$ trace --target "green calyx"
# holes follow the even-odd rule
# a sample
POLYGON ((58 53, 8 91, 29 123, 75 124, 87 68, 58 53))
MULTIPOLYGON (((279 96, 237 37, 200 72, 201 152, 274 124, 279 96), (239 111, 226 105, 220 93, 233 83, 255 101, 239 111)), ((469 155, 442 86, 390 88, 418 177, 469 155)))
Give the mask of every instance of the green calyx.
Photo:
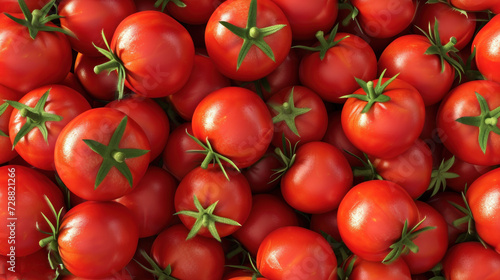
POLYGON ((185 210, 177 212, 175 215, 186 215, 195 218, 196 220, 191 229, 186 239, 187 240, 193 238, 199 232, 201 228, 207 228, 215 240, 222 242, 215 224, 218 223, 226 224, 236 226, 242 226, 237 222, 228 218, 218 216, 213 213, 219 201, 217 201, 209 206, 205 209, 201 204, 195 194, 193 197, 195 207, 199 211, 191 211, 185 210))
POLYGON ((251 280, 258 280, 256 279, 264 276, 258 271, 258 270, 254 262, 255 262, 251 256, 247 251, 246 260, 247 258, 250 265, 251 266, 237 265, 224 265, 227 267, 248 271, 253 274, 251 280))
POLYGON ((138 261, 134 259, 135 262, 146 271, 156 276, 155 279, 162 280, 178 280, 178 279, 171 276, 172 270, 170 263, 165 269, 161 269, 157 263, 143 250, 140 251, 141 254, 151 266, 153 268, 149 268, 144 265, 138 261))
POLYGON ((341 22, 343 26, 345 26, 349 25, 350 21, 355 21, 361 31, 362 31, 362 28, 360 28, 359 23, 357 19, 358 13, 359 15, 359 10, 347 0, 342 0, 338 5, 338 9, 342 9, 350 11, 349 12, 349 13, 341 22))
POLYGON ((230 181, 229 177, 226 171, 222 162, 223 161, 229 164, 236 170, 240 173, 240 170, 233 161, 226 157, 214 151, 207 137, 206 141, 206 145, 198 139, 192 135, 188 133, 186 128, 186 134, 194 141, 204 149, 200 150, 189 150, 186 152, 195 153, 200 153, 206 155, 201 165, 201 168, 207 169, 210 163, 218 164, 227 180, 230 181))
POLYGON ((319 52, 320 61, 321 60, 323 60, 325 56, 327 51, 331 48, 335 46, 340 42, 345 39, 349 37, 349 35, 346 36, 336 41, 334 41, 334 39, 337 33, 338 27, 338 23, 331 31, 328 37, 329 38, 325 38, 324 33, 323 31, 317 31, 316 35, 315 35, 318 40, 320 44, 319 45, 315 47, 301 46, 294 46, 294 48, 299 48, 311 51, 318 52, 319 52))
POLYGON ((410 251, 414 253, 418 253, 418 246, 412 241, 421 233, 430 230, 435 229, 435 227, 429 227, 431 226, 424 227, 420 229, 416 229, 425 221, 425 217, 415 225, 412 229, 408 230, 408 220, 405 221, 402 232, 401 238, 395 243, 390 246, 391 250, 381 263, 387 264, 391 263, 398 259, 402 255, 409 253, 410 251))
POLYGON ((25 19, 20 19, 13 16, 5 12, 5 15, 17 23, 22 25, 28 28, 31 39, 35 39, 39 31, 54 32, 60 32, 64 34, 72 37, 76 37, 71 31, 61 28, 53 26, 46 26, 47 23, 63 17, 56 14, 52 15, 47 15, 52 7, 57 7, 54 0, 49 2, 40 10, 36 9, 31 12, 27 6, 24 0, 18 0, 19 5, 25 19))
POLYGON ((273 61, 275 61, 274 53, 269 45, 264 41, 264 37, 268 36, 277 32, 287 25, 281 24, 260 28, 256 27, 257 17, 257 0, 251 0, 248 15, 246 27, 242 28, 225 21, 220 21, 218 22, 237 36, 244 40, 238 56, 236 69, 238 70, 251 47, 254 45, 257 47, 273 61))
POLYGON ((426 0, 428 1, 424 4, 435 4, 440 3, 445 4, 451 8, 452 10, 460 13, 467 17, 468 17, 468 15, 467 11, 458 8, 450 4, 449 1, 445 0, 426 0))
POLYGON ((356 98, 363 101, 368 102, 360 113, 367 113, 375 103, 382 103, 390 101, 392 99, 388 96, 383 94, 387 86, 395 80, 399 74, 399 73, 389 79, 382 85, 382 80, 385 73, 387 69, 385 69, 381 74, 375 87, 373 81, 366 82, 360 79, 355 77, 356 81, 364 91, 367 95, 359 94, 351 94, 340 97, 343 98, 356 98))
POLYGON ((366 153, 363 153, 363 154, 365 158, 364 160, 358 156, 346 150, 343 150, 360 161, 363 165, 362 167, 353 167, 352 169, 354 178, 355 177, 364 177, 365 182, 366 181, 378 179, 379 180, 383 180, 384 178, 378 174, 373 164, 366 153))
POLYGON ((94 73, 98 74, 103 71, 108 71, 108 76, 112 71, 117 71, 118 77, 117 87, 118 95, 118 100, 122 99, 124 95, 125 80, 126 76, 126 71, 125 67, 122 62, 119 58, 111 49, 108 43, 103 29, 101 33, 104 42, 107 48, 107 50, 101 48, 97 46, 93 43, 94 47, 104 56, 110 60, 94 67, 94 73))
POLYGON ((115 167, 127 180, 131 188, 133 185, 133 178, 130 170, 125 161, 126 159, 139 157, 149 152, 149 150, 136 149, 130 148, 119 148, 119 145, 124 133, 127 123, 128 118, 126 115, 120 122, 113 134, 107 146, 94 140, 88 139, 83 139, 86 145, 93 151, 101 156, 103 160, 97 174, 94 187, 96 189, 108 174, 112 167, 115 167))
MULTIPOLYGON (((6 102, 1 105, 0 106, 0 116, 2 116, 5 112, 9 105, 7 102, 6 102)), ((0 136, 9 137, 6 133, 1 130, 0 131, 0 136)))
POLYGON ((290 130, 296 135, 300 137, 295 122, 295 118, 310 111, 312 108, 301 108, 295 107, 294 102, 293 96, 294 88, 292 88, 287 101, 280 105, 278 104, 268 103, 268 105, 278 113, 277 115, 272 118, 273 123, 278 123, 284 121, 290 130))
POLYGON ((453 227, 457 227, 464 223, 467 223, 467 231, 458 236, 457 240, 454 242, 459 243, 469 241, 479 241, 487 249, 487 245, 477 233, 475 229, 475 223, 473 215, 465 195, 466 190, 461 193, 462 197, 465 207, 451 201, 448 201, 449 203, 464 214, 464 216, 453 221, 453 227))
POLYGON ((278 158, 282 162, 282 167, 271 170, 274 172, 271 177, 275 177, 267 184, 270 184, 281 178, 291 167, 294 164, 296 156, 296 150, 298 142, 297 142, 292 147, 290 140, 286 138, 283 133, 282 138, 282 149, 276 147, 274 151, 278 158))
POLYGON ((417 27, 427 38, 430 41, 431 45, 424 54, 429 55, 438 55, 440 59, 441 63, 441 72, 444 72, 445 68, 445 61, 449 63, 456 71, 458 74, 460 80, 461 76, 464 70, 461 64, 457 61, 448 55, 449 54, 456 53, 460 51, 454 47, 458 40, 454 37, 451 37, 448 43, 444 45, 442 45, 438 28, 440 26, 436 18, 434 25, 434 29, 432 29, 430 22, 428 28, 429 32, 427 33, 418 27, 417 27))
POLYGON ((172 2, 177 6, 181 8, 187 7, 186 6, 186 4, 180 0, 156 0, 155 4, 154 5, 155 8, 159 8, 161 5, 161 10, 163 13, 165 9, 167 4, 170 2, 172 2))
POLYGON ((500 106, 492 110, 490 110, 487 102, 484 97, 479 94, 480 93, 475 92, 475 94, 479 104, 481 112, 479 116, 467 116, 456 119, 457 122, 467 125, 475 126, 479 128, 478 142, 481 149, 484 154, 486 153, 487 145, 490 132, 500 135, 500 128, 497 126, 500 115, 500 106))
POLYGON ((449 169, 453 166, 455 159, 454 155, 452 157, 445 161, 444 158, 441 162, 438 168, 432 171, 431 176, 431 180, 427 190, 432 190, 431 197, 437 194, 440 189, 445 190, 446 186, 446 179, 459 178, 459 175, 455 173, 449 172, 449 169))
POLYGON ((15 101, 6 100, 4 104, 7 104, 13 107, 19 111, 20 115, 26 119, 26 121, 17 134, 14 139, 12 149, 14 149, 17 143, 25 136, 31 131, 35 128, 38 128, 48 145, 48 132, 46 124, 48 122, 54 122, 61 121, 63 118, 60 116, 55 114, 49 113, 45 111, 45 106, 49 93, 51 89, 49 89, 41 96, 34 108, 32 108, 22 103, 15 101))

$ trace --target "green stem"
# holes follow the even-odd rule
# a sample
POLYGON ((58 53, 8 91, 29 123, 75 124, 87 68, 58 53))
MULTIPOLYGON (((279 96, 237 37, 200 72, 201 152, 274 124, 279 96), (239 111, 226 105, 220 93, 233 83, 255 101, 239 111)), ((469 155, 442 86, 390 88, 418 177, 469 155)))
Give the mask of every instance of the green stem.
POLYGON ((105 70, 118 68, 123 65, 119 62, 115 60, 111 60, 101 64, 94 67, 94 70, 95 74, 98 74, 105 70))
POLYGON ((258 39, 260 35, 260 32, 258 28, 256 27, 251 27, 249 30, 249 37, 253 39, 258 39))

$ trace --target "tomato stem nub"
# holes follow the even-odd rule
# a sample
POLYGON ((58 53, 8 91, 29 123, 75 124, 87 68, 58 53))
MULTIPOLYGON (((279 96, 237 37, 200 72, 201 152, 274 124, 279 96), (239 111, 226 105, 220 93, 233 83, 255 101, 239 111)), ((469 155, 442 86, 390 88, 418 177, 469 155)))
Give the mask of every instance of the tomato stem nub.
POLYGON ((338 43, 347 38, 351 36, 348 35, 343 37, 336 41, 334 41, 334 39, 337 33, 338 28, 338 24, 333 28, 328 36, 328 39, 325 38, 324 33, 322 30, 316 32, 315 36, 318 40, 320 44, 319 45, 315 47, 303 46, 293 46, 293 48, 298 48, 316 52, 320 52, 319 53, 320 60, 323 60, 328 50, 333 47, 337 45, 338 43))

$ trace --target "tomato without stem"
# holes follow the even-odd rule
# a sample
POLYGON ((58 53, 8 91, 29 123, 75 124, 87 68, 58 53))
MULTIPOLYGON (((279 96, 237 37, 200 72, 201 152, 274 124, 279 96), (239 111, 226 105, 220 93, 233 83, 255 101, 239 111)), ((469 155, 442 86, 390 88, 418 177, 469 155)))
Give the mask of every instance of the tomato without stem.
POLYGON ((403 259, 399 259, 389 264, 385 264, 378 262, 368 261, 354 255, 346 260, 344 267, 344 271, 348 271, 348 266, 353 262, 352 270, 345 274, 348 274, 348 280, 375 280, 379 279, 394 280, 408 280, 412 279, 410 270, 407 265, 403 259))
POLYGON ((490 280, 499 279, 500 275, 500 255, 493 250, 485 247, 478 242, 464 242, 455 245, 449 249, 442 262, 443 268, 443 273, 446 279, 461 280, 490 280))
MULTIPOLYGON (((496 82, 500 82, 500 76, 497 70, 499 66, 500 53, 497 42, 500 38, 500 16, 494 16, 484 27, 479 30, 472 43, 471 52, 475 50, 476 54, 475 61, 478 69, 485 78, 496 82)), ((498 6, 500 12, 500 3, 498 6)))

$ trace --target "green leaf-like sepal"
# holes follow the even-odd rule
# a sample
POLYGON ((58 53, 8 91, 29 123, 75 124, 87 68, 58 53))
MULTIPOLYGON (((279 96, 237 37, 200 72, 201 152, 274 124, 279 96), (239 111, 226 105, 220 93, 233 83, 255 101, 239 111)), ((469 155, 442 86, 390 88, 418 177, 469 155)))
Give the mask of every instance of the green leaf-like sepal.
POLYGON ((431 174, 431 180, 427 190, 432 190, 431 197, 437 194, 439 190, 445 191, 446 185, 446 179, 459 178, 459 175, 455 173, 449 172, 449 169, 453 166, 455 159, 454 155, 452 157, 445 161, 443 158, 438 169, 433 170, 431 174))
POLYGON ((292 88, 287 101, 282 104, 268 103, 269 106, 278 113, 277 115, 272 118, 274 124, 283 121, 284 121, 290 130, 296 135, 300 138, 295 122, 295 118, 308 112, 312 109, 304 107, 302 108, 295 107, 294 102, 293 94, 294 92, 294 88, 292 88))
POLYGON ((157 263, 143 250, 141 250, 140 253, 145 260, 150 264, 152 268, 149 268, 145 266, 145 265, 134 259, 134 260, 142 269, 157 277, 154 279, 169 280, 178 280, 178 279, 171 276, 172 271, 171 264, 167 265, 165 269, 161 269, 157 263))

